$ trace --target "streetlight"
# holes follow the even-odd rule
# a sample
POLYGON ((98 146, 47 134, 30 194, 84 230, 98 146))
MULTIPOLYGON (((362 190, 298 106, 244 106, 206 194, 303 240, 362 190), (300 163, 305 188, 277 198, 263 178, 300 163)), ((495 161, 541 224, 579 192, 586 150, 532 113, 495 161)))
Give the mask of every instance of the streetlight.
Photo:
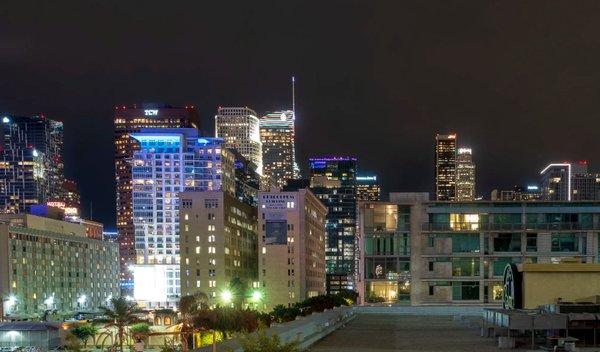
POLYGON ((257 303, 261 301, 263 296, 261 292, 257 290, 255 291, 253 291, 252 294, 251 298, 253 302, 257 303))
POLYGON ((5 311, 10 311, 13 306, 17 303, 17 299, 14 295, 10 295, 7 299, 2 299, 2 301, 0 305, 0 321, 4 321, 5 311))
POLYGON ((233 296, 231 292, 232 291, 227 290, 223 290, 225 291, 221 292, 221 300, 224 301, 222 302, 227 304, 231 303, 233 296))
POLYGON ((81 308, 82 307, 85 305, 87 298, 85 294, 82 294, 77 300, 77 301, 81 308))
POLYGON ((46 304, 47 309, 50 309, 54 303, 54 295, 50 296, 46 299, 44 301, 45 306, 46 304))

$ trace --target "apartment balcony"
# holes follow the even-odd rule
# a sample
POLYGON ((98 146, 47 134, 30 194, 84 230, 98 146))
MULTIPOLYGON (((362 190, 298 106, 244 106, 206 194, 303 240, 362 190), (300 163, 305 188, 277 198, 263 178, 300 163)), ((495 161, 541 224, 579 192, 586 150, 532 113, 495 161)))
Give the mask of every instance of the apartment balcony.
POLYGON ((422 231, 429 232, 468 232, 511 231, 536 230, 561 231, 575 231, 596 230, 600 229, 600 224, 573 222, 555 222, 551 223, 532 223, 528 224, 518 223, 422 223, 422 231))

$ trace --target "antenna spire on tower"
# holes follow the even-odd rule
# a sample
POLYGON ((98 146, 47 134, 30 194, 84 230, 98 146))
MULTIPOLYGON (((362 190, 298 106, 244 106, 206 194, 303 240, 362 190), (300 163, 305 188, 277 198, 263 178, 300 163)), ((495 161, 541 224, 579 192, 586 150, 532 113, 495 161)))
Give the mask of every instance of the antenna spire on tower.
POLYGON ((293 75, 291 79, 292 85, 292 110, 295 117, 295 78, 293 75))

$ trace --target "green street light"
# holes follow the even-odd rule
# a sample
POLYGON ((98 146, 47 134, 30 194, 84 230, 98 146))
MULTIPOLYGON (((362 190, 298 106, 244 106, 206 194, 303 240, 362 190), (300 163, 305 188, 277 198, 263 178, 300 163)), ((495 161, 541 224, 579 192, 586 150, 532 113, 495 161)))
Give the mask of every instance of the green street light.
POLYGON ((231 303, 233 296, 230 290, 224 290, 221 294, 221 301, 222 299, 223 303, 229 304, 227 303, 231 303))
POLYGON ((262 300, 262 296, 263 296, 261 292, 257 290, 253 292, 251 297, 253 302, 258 302, 262 300))

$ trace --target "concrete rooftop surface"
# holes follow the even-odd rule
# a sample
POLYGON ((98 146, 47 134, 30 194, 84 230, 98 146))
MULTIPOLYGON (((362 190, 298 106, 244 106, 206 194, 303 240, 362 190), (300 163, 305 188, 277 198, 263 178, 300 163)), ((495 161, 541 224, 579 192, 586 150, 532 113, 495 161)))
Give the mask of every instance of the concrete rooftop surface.
POLYGON ((501 351, 494 345, 494 339, 487 339, 480 336, 480 330, 475 327, 469 328, 465 321, 455 321, 452 316, 423 316, 392 314, 369 314, 361 313, 344 327, 337 330, 314 345, 309 351, 314 352, 344 352, 348 351, 359 352, 408 351, 430 352, 447 351, 485 352, 492 351, 501 351))

